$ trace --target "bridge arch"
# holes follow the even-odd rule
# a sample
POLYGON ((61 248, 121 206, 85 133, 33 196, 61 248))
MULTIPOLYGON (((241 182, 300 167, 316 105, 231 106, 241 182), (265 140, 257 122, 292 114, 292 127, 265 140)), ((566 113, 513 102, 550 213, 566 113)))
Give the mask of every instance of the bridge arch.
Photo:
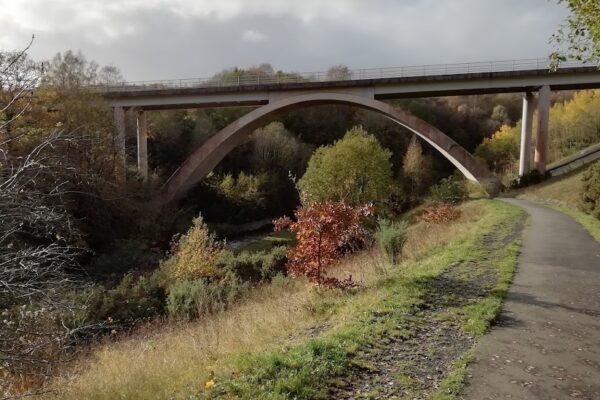
POLYGON ((500 190, 501 184, 497 177, 491 173, 485 165, 480 162, 461 146, 441 131, 423 120, 401 109, 375 99, 343 93, 313 93, 287 97, 260 107, 248 113, 224 128, 205 142, 190 155, 166 182, 158 199, 159 203, 165 205, 184 196, 193 186, 201 181, 231 150, 247 141, 253 131, 271 122, 287 112, 307 106, 316 105, 344 104, 380 113, 419 136, 440 152, 470 180, 481 184, 488 193, 493 196, 500 190))

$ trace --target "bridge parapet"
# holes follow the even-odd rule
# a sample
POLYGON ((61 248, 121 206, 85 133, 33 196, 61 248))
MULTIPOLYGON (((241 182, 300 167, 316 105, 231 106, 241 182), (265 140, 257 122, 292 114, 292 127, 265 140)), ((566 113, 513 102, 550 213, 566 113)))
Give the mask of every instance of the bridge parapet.
MULTIPOLYGON (((524 60, 510 60, 446 64, 362 69, 350 70, 341 75, 332 76, 326 71, 295 73, 284 73, 278 72, 272 75, 258 74, 241 74, 218 78, 196 78, 123 82, 116 84, 97 87, 103 92, 123 92, 165 89, 214 88, 250 86, 283 85, 298 83, 313 83, 401 78, 421 78, 452 75, 529 71, 549 71, 549 59, 526 59, 524 60)), ((587 67, 590 66, 580 61, 569 61, 561 64, 559 70, 587 67)))

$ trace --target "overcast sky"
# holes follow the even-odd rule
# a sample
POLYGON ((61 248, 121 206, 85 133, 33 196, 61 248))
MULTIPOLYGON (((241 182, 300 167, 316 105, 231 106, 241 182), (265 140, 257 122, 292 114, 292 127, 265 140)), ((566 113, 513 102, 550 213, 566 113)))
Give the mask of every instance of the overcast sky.
POLYGON ((549 38, 566 16, 566 10, 554 0, 0 0, 0 49, 13 50, 25 45, 33 33, 37 37, 30 52, 35 59, 50 59, 55 53, 69 49, 81 50, 88 59, 117 66, 128 80, 205 77, 232 66, 246 67, 264 62, 270 63, 277 69, 300 72, 321 71, 335 64, 344 64, 354 69, 363 68, 546 57, 550 53, 549 38))

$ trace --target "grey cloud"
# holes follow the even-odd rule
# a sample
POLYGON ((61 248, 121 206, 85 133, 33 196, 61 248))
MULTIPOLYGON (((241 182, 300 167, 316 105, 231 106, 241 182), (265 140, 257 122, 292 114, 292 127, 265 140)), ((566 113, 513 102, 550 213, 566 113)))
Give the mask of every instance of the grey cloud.
MULTIPOLYGON (((224 68, 235 66, 243 67, 270 61, 276 69, 295 71, 325 70, 330 65, 343 63, 353 68, 385 67, 418 64, 543 57, 549 53, 548 39, 567 14, 563 7, 546 0, 448 0, 312 1, 297 2, 290 0, 286 9, 280 0, 260 0, 246 10, 240 0, 221 0, 217 2, 177 2, 153 1, 128 1, 101 3, 94 1, 87 12, 78 2, 78 9, 61 14, 54 9, 50 14, 45 12, 54 1, 63 5, 69 3, 55 0, 43 2, 28 0, 29 8, 19 19, 11 16, 19 9, 12 4, 0 19, 5 34, 0 40, 1 47, 19 48, 33 32, 37 38, 31 54, 35 57, 47 59, 57 52, 69 49, 80 50, 89 58, 104 64, 117 65, 128 80, 161 79, 210 76, 224 68), (226 4, 217 9, 215 3, 226 4)), ((12 0, 0 0, 1 9, 12 0)))

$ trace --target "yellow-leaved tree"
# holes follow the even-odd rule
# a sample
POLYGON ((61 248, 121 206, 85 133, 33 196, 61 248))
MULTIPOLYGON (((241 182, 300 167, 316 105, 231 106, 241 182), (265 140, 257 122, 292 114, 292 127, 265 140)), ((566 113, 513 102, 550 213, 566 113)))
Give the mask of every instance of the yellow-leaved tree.
POLYGON ((161 263, 161 269, 164 281, 168 284, 175 281, 194 280, 212 277, 215 272, 216 261, 224 250, 222 244, 217 241, 204 222, 202 216, 199 216, 193 220, 193 226, 173 244, 170 257, 165 261, 161 263))

